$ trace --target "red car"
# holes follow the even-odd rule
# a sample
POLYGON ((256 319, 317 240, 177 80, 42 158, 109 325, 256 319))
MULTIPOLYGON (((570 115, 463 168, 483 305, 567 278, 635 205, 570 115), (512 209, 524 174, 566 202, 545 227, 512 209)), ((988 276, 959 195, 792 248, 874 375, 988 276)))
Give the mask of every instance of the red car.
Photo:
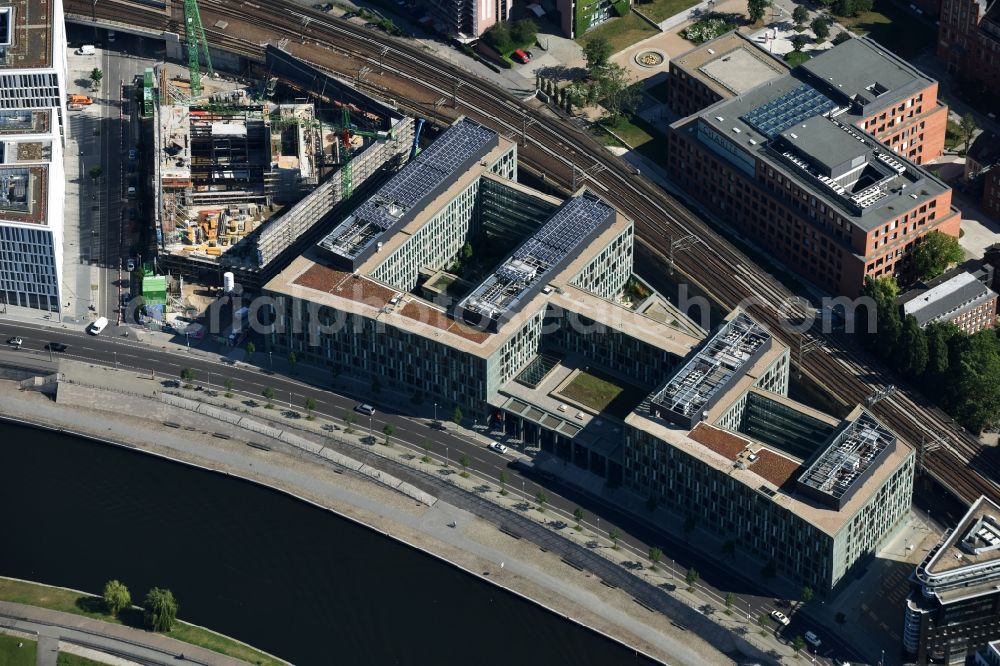
POLYGON ((523 49, 518 49, 513 52, 512 56, 514 59, 522 64, 526 64, 530 61, 530 57, 523 49))

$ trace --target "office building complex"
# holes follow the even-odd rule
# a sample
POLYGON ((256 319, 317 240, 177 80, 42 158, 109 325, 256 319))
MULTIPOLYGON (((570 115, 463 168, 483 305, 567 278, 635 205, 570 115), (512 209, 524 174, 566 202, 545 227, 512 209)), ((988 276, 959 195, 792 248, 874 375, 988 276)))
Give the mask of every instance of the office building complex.
POLYGON ((340 223, 310 253, 297 259, 264 288, 277 312, 276 329, 269 336, 269 348, 370 381, 373 389, 400 392, 448 417, 457 406, 465 417, 487 427, 490 437, 535 448, 615 484, 695 516, 706 528, 725 534, 750 556, 819 590, 833 587, 853 564, 874 552, 909 507, 914 455, 868 413, 858 409, 844 422, 788 400, 788 350, 745 314, 737 312, 711 338, 632 274, 633 223, 585 189, 563 202, 516 183, 516 145, 472 121, 456 123, 340 223))
POLYGON ((951 206, 951 189, 918 164, 941 153, 947 109, 937 101, 937 84, 867 39, 851 39, 810 60, 783 77, 769 81, 737 97, 720 102, 671 126, 668 166, 674 180, 727 221, 783 257, 786 264, 830 292, 857 296, 866 276, 894 275, 906 282, 911 276, 912 252, 925 234, 934 229, 957 237, 961 214, 951 206))
POLYGON ((902 316, 914 315, 921 328, 932 322, 952 322, 965 333, 973 334, 985 328, 992 328, 996 322, 998 294, 989 287, 993 282, 995 273, 992 265, 984 264, 981 268, 970 270, 960 267, 905 292, 898 297, 902 316))
POLYGON ((989 642, 1000 640, 1000 507, 984 496, 976 501, 954 529, 946 533, 941 542, 931 549, 912 576, 913 589, 908 598, 904 618, 903 642, 905 648, 919 666, 931 663, 964 664, 969 657, 979 650, 989 659, 989 642))
POLYGON ((994 0, 942 0, 940 13, 937 54, 947 65, 949 72, 965 80, 974 82, 993 95, 1000 95, 1000 4, 994 0))
POLYGON ((981 207, 986 214, 995 220, 1000 221, 1000 136, 991 132, 985 131, 979 135, 971 145, 966 156, 965 176, 973 192, 981 191, 981 207))
POLYGON ((719 101, 740 95, 758 86, 788 74, 789 68, 783 62, 755 46, 749 38, 734 30, 698 46, 677 57, 670 60, 667 106, 673 111, 683 117, 691 115, 719 101))
POLYGON ((893 532, 911 505, 914 452, 860 406, 842 421, 787 399, 789 351, 744 313, 736 312, 639 408, 626 417, 624 479, 627 488, 686 517, 687 521, 716 534, 724 542, 762 563, 762 575, 779 573, 824 592, 835 587, 856 564, 870 557, 893 532))
POLYGON ((61 311, 61 290, 65 177, 63 163, 65 112, 66 44, 61 0, 42 5, 28 0, 15 0, 0 8, 0 300, 2 304, 55 312, 61 311))

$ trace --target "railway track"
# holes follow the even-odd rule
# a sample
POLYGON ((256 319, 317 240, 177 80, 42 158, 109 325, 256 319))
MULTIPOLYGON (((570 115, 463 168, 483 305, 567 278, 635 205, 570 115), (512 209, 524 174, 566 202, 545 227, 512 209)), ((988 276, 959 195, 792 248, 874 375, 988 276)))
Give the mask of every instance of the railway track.
MULTIPOLYGON (((825 389, 845 406, 859 403, 886 386, 893 373, 859 352, 842 336, 820 333, 818 324, 804 333, 787 326, 812 312, 812 307, 798 298, 679 201, 648 180, 636 176, 630 164, 608 152, 590 136, 547 111, 534 109, 496 86, 437 59, 412 42, 398 40, 283 0, 200 0, 207 36, 214 45, 251 57, 261 57, 264 42, 249 39, 256 30, 291 53, 391 98, 394 90, 406 86, 425 92, 425 99, 411 98, 402 103, 445 122, 463 114, 519 141, 521 159, 551 180, 570 188, 586 183, 634 221, 638 239, 665 260, 673 241, 692 234, 703 241, 674 256, 675 267, 726 308, 741 305, 795 353, 801 342, 820 340, 825 348, 803 356, 800 371, 825 389), (230 24, 224 31, 213 27, 220 18, 230 24)), ((1000 467, 983 455, 981 444, 918 394, 901 389, 869 409, 921 453, 922 470, 967 503, 984 494, 1000 502, 1000 467)), ((182 16, 129 8, 129 3, 107 0, 96 7, 100 17, 182 34, 182 16)), ((92 7, 89 0, 67 0, 67 12, 89 17, 92 7)))

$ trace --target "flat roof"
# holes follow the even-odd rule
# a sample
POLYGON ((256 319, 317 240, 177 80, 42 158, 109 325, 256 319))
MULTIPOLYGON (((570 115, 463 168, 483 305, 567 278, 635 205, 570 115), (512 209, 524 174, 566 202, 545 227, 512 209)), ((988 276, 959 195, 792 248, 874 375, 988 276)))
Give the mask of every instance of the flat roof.
POLYGON ((939 544, 931 550, 916 570, 916 577, 924 586, 926 591, 934 594, 943 602, 947 603, 970 597, 996 592, 1000 579, 1000 507, 985 496, 980 496, 972 505, 953 530, 947 532, 939 544))
POLYGON ((0 221, 29 224, 44 225, 47 221, 47 211, 49 191, 49 169, 47 165, 29 166, 0 165, 0 221))
POLYGON ((997 294, 984 284, 975 274, 968 272, 961 272, 936 284, 928 284, 929 289, 915 289, 903 295, 900 300, 905 315, 913 315, 921 326, 937 320, 946 319, 959 312, 979 305, 997 297, 997 294))
POLYGON ((34 110, 20 109, 6 109, 0 111, 0 135, 6 136, 11 135, 51 135, 51 109, 38 109, 34 110))
POLYGON ((395 174, 349 216, 317 244, 319 248, 333 257, 341 268, 356 270, 377 248, 376 244, 399 230, 425 208, 427 203, 454 183, 456 175, 467 172, 501 143, 496 132, 463 117, 441 134, 433 143, 402 169, 395 174))
MULTIPOLYGON (((854 125, 858 119, 847 96, 838 94, 800 67, 783 77, 779 77, 740 96, 718 102, 694 116, 674 123, 674 130, 687 132, 728 159, 734 147, 749 157, 750 163, 739 161, 738 166, 753 169, 756 159, 796 182, 837 209, 858 228, 868 232, 909 210, 916 208, 950 189, 946 184, 921 167, 894 152, 854 125), (830 162, 856 151, 871 151, 866 163, 874 172, 875 177, 861 182, 837 182, 838 173, 830 173, 830 162), (798 135, 801 147, 784 135, 786 131, 798 135), (719 147, 711 146, 711 141, 727 144, 719 147), (822 152, 827 147, 834 151, 828 156, 822 152), (836 137, 835 130, 845 133, 846 137, 836 137), (801 133, 791 128, 803 125, 801 133)), ((820 59, 858 40, 854 39, 837 46, 814 59, 820 59)), ((865 49, 865 53, 888 58, 875 49, 865 49)))
POLYGON ((801 154, 831 172, 841 165, 859 160, 866 161, 872 149, 823 117, 814 117, 790 127, 780 134, 783 139, 798 150, 801 154))
POLYGON ((672 64, 698 80, 723 97, 742 94, 753 88, 786 74, 790 70, 784 63, 763 52, 735 30, 695 47, 671 60, 672 64))
POLYGON ((565 201, 545 223, 542 227, 524 242, 483 281, 457 305, 456 314, 472 325, 496 330, 511 314, 517 311, 524 299, 529 299, 535 291, 542 289, 547 280, 571 259, 577 249, 612 225, 616 216, 615 209, 595 195, 586 192, 565 201))
POLYGON ((24 69, 52 67, 55 48, 64 48, 64 44, 55 44, 53 25, 54 13, 51 3, 45 3, 34 0, 8 0, 0 9, 0 69, 24 69))

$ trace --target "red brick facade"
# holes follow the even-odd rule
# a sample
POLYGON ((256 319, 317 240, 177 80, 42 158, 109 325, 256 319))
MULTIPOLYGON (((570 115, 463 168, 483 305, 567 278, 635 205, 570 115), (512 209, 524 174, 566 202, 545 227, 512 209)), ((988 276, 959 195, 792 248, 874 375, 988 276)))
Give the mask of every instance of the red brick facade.
POLYGON ((981 330, 993 327, 996 321, 997 313, 997 297, 995 296, 987 301, 976 307, 961 313, 950 319, 959 329, 971 335, 981 330))
POLYGON ((1000 4, 993 0, 990 12, 986 13, 991 0, 942 0, 938 35, 937 54, 947 64, 949 72, 968 80, 977 81, 995 95, 1000 95, 1000 4))
POLYGON ((984 212, 995 220, 1000 222, 1000 162, 983 175, 984 181, 984 188, 981 203, 984 212))
POLYGON ((935 159, 943 154, 948 111, 947 106, 939 105, 937 100, 938 84, 935 82, 915 95, 890 108, 881 110, 857 123, 858 127, 867 131, 884 144, 899 154, 918 164, 922 164, 935 159))
POLYGON ((911 281, 912 255, 918 240, 933 229, 958 237, 961 218, 959 212, 951 208, 951 189, 908 210, 901 205, 911 199, 903 197, 896 202, 895 218, 866 233, 841 211, 757 159, 754 179, 708 150, 681 127, 675 126, 670 133, 667 166, 674 181, 760 246, 770 250, 787 266, 823 288, 838 294, 853 296, 860 294, 865 276, 895 275, 904 283, 911 281))

